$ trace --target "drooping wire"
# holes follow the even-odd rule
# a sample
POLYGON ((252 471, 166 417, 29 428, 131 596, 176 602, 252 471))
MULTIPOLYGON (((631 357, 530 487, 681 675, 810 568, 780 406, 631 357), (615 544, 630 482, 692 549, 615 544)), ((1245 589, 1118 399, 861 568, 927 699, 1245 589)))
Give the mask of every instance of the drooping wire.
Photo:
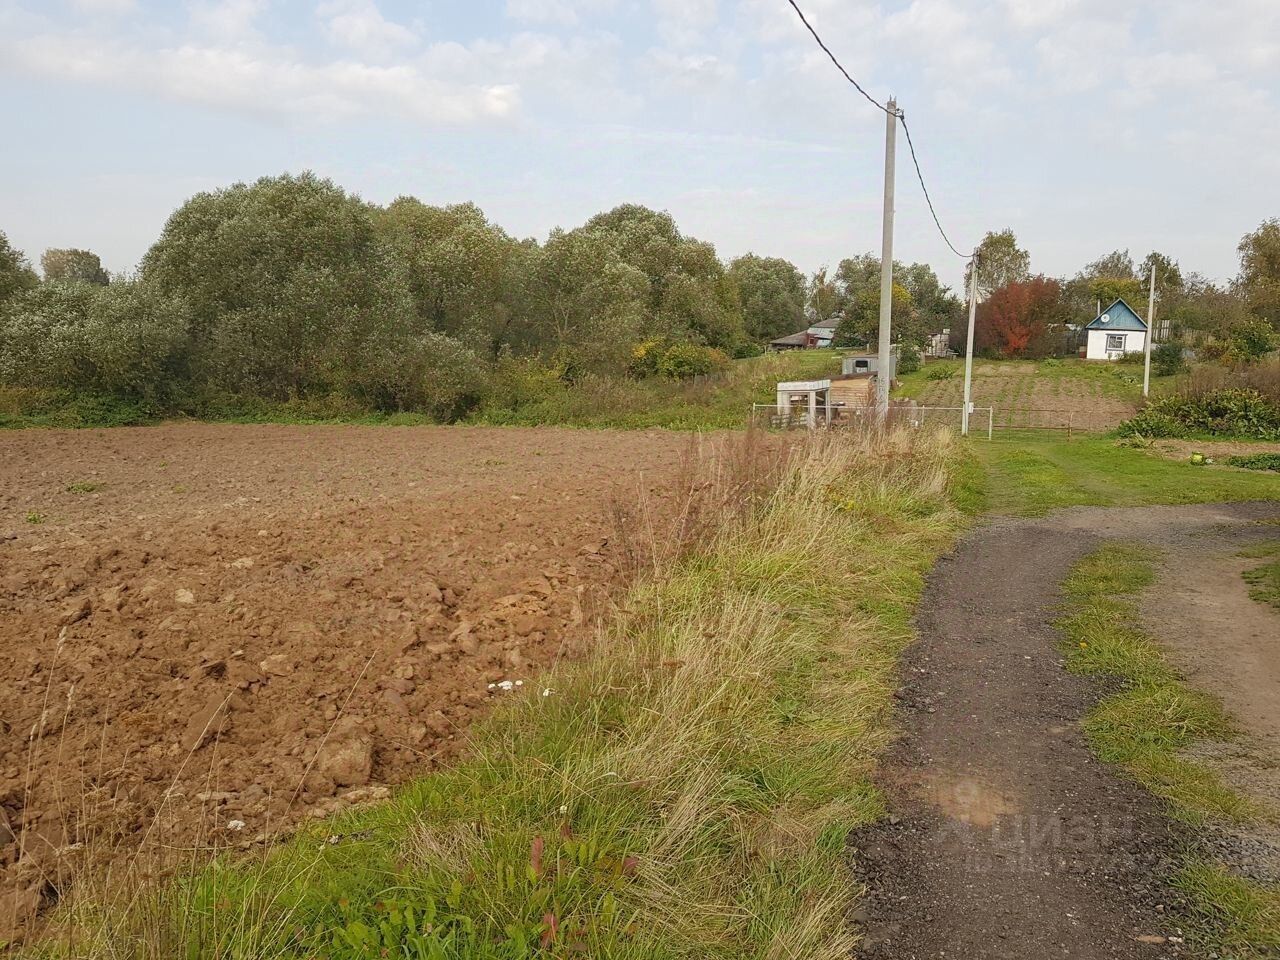
POLYGON ((966 260, 970 259, 973 255, 963 253, 954 246, 941 224, 924 179, 911 136, 908 124, 903 113, 899 112, 898 116, 906 136, 909 148, 918 179, 934 222, 943 240, 954 254, 966 260))
MULTIPOLYGON (((891 113, 889 107, 873 98, 845 68, 819 35, 795 0, 787 0, 819 46, 849 83, 867 100, 886 114, 891 113)), ((948 247, 954 254, 967 260, 973 255, 961 253, 952 243, 942 226, 925 182, 903 110, 893 111, 902 124, 918 179, 937 230, 948 247)))
POLYGON ((795 0, 787 0, 817 43, 849 83, 853 85, 862 96, 884 113, 890 112, 886 105, 881 103, 871 96, 844 67, 825 43, 805 15, 795 0))

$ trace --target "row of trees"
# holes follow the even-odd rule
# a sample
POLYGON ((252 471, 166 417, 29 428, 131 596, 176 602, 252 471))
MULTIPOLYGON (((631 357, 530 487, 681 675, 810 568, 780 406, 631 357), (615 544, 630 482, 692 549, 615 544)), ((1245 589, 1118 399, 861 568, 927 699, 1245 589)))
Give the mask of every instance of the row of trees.
POLYGON ((978 287, 980 300, 975 331, 975 348, 984 354, 1011 357, 1042 357, 1074 352, 1081 327, 1117 298, 1123 298, 1143 316, 1147 313, 1148 279, 1154 270, 1157 295, 1156 333, 1159 340, 1194 347, 1205 356, 1247 361, 1280 346, 1280 220, 1272 219, 1244 237, 1238 246, 1241 268, 1238 276, 1226 285, 1217 285, 1194 273, 1184 273, 1177 262, 1161 252, 1152 252, 1137 264, 1128 251, 1114 251, 1090 263, 1072 278, 1060 279, 1031 274, 1031 258, 1010 230, 988 234, 979 249, 978 287))
POLYGON ((599 215, 574 230, 555 230, 544 243, 513 238, 470 203, 440 208, 403 197, 384 207, 367 204, 324 179, 307 174, 269 178, 193 197, 172 215, 135 276, 108 279, 93 253, 49 250, 42 260, 44 283, 0 234, 0 381, 13 385, 99 392, 164 402, 178 395, 213 392, 279 399, 336 392, 381 409, 419 409, 450 417, 474 401, 486 370, 505 357, 536 357, 568 379, 585 374, 647 370, 669 375, 707 370, 728 355, 758 352, 761 342, 804 325, 805 279, 789 262, 749 255, 724 266, 711 245, 681 234, 670 215, 630 204, 599 215), (653 363, 637 366, 634 355, 641 346, 653 363), (679 346, 668 362, 660 354, 679 346))
MULTIPOLYGON (((379 409, 418 409, 451 418, 476 402, 489 371, 513 358, 524 358, 568 381, 587 374, 678 377, 704 372, 732 357, 758 353, 771 339, 800 330, 815 320, 839 316, 838 343, 852 346, 874 336, 878 313, 879 260, 871 254, 843 260, 829 277, 825 268, 809 279, 787 260, 747 254, 724 265, 711 245, 682 234, 670 215, 634 205, 623 205, 570 230, 556 230, 543 242, 515 239, 470 203, 438 208, 404 196, 385 206, 367 204, 324 179, 307 174, 275 177, 194 196, 173 213, 134 276, 110 278, 89 250, 49 250, 41 260, 44 282, 0 234, 0 383, 113 395, 165 404, 188 396, 233 395, 273 399, 338 394, 379 409)), ((964 308, 926 264, 897 265, 894 306, 898 335, 911 343, 957 322, 964 308)))
MULTIPOLYGON (((852 257, 806 278, 790 261, 748 254, 724 265, 711 245, 681 234, 671 215, 627 204, 538 242, 513 238, 471 203, 437 208, 405 196, 385 206, 368 204, 324 179, 307 174, 275 177, 194 196, 171 216, 134 276, 109 278, 93 252, 49 249, 42 258, 43 281, 0 233, 0 383, 111 395, 165 404, 189 396, 234 395, 273 399, 336 394, 377 409, 417 409, 452 418, 477 401, 493 368, 520 358, 568 382, 585 375, 682 376, 703 372, 818 320, 837 318, 836 345, 853 346, 873 341, 878 323, 880 263, 874 254, 852 257)), ((1210 284, 1158 252, 1136 265, 1126 251, 1104 256, 1067 281, 1031 275, 1031 258, 1010 230, 988 234, 981 247, 978 347, 988 354, 1045 356, 1071 350, 1069 331, 1119 295, 1141 306, 1145 272, 1156 269, 1163 317, 1183 336, 1212 344, 1266 344, 1280 320, 1280 222, 1268 221, 1241 243, 1241 276, 1226 288, 1210 284)), ((945 328, 962 337, 965 307, 926 264, 895 264, 894 332, 909 348, 945 328)))

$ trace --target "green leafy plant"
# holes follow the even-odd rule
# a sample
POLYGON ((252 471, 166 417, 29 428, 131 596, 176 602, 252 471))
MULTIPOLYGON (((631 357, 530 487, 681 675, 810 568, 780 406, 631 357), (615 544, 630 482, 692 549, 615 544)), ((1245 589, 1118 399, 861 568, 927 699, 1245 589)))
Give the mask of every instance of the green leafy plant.
POLYGON ((1186 437, 1200 435, 1243 437, 1265 440, 1280 440, 1280 401, 1249 388, 1224 388, 1202 393, 1186 393, 1156 398, 1120 428, 1122 432, 1136 432, 1149 437, 1186 437))
POLYGON ((1230 465, 1255 470, 1267 470, 1280 472, 1280 453, 1258 453, 1260 454, 1236 455, 1229 456, 1225 461, 1230 465))

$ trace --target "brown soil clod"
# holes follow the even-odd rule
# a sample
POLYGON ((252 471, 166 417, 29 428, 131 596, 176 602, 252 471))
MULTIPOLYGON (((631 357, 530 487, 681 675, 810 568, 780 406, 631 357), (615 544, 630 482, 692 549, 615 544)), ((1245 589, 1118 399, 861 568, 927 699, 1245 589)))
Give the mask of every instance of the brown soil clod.
POLYGON ((590 644, 598 618, 633 562, 612 545, 619 537, 663 539, 667 523, 686 512, 687 475, 711 468, 725 444, 674 433, 458 428, 258 427, 185 424, 111 431, 24 431, 0 436, 0 528, 20 531, 0 542, 0 828, 0 909, 23 917, 45 902, 42 882, 93 856, 121 864, 140 847, 181 850, 273 838, 304 819, 385 794, 385 786, 428 772, 459 754, 470 722, 509 692, 500 684, 532 676, 590 644), (91 499, 66 493, 68 479, 91 475, 108 491, 91 499), (618 502, 628 503, 637 529, 619 530, 618 502), (21 518, 37 508, 49 522, 26 525, 21 518))

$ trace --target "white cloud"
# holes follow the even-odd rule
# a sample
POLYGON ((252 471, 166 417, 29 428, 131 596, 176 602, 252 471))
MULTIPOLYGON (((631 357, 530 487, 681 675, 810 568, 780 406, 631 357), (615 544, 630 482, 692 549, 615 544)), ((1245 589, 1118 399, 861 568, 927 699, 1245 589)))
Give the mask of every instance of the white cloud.
POLYGON ((920 65, 919 69, 935 84, 934 100, 943 108, 954 111, 968 109, 969 99, 982 89, 1012 83, 1013 73, 1002 52, 983 23, 978 22, 954 0, 914 0, 907 8, 887 18, 883 26, 883 35, 898 50, 898 60, 920 65))
POLYGON ((508 17, 519 21, 533 23, 557 24, 563 26, 573 26, 579 23, 584 17, 604 13, 614 8, 614 0, 507 0, 505 12, 508 17))
POLYGON ((734 79, 738 73, 733 64, 713 54, 686 54, 664 49, 652 50, 647 59, 648 65, 663 79, 683 86, 696 87, 719 86, 734 79))
POLYGON ((137 7, 137 0, 73 0, 74 7, 80 12, 90 14, 121 15, 133 12, 137 7))
POLYGON ((265 6, 265 0, 193 0, 189 6, 191 21, 196 30, 205 35, 219 40, 233 42, 254 38, 258 35, 253 24, 265 6))
POLYGON ((410 27, 385 19, 374 0, 327 0, 317 7, 317 15, 322 19, 326 36, 334 44, 376 60, 386 59, 398 51, 409 49, 417 45, 419 38, 410 27))
POLYGON ((1004 0, 1004 4, 1014 24, 1023 28, 1035 28, 1059 21, 1078 6, 1078 0, 1004 0))
POLYGON ((707 29, 714 25, 717 19, 717 0, 652 0, 658 20, 658 31, 668 43, 679 46, 687 46, 699 41, 707 29))
POLYGON ((474 52, 456 45, 441 45, 416 62, 387 66, 353 62, 308 64, 281 50, 189 44, 157 50, 112 46, 79 36, 34 36, 6 51, 15 63, 41 74, 92 83, 106 83, 157 92, 170 99, 303 122, 331 122, 368 113, 394 114, 416 121, 457 123, 512 116, 521 103, 518 84, 454 79, 455 70, 464 74, 485 73, 474 52))

